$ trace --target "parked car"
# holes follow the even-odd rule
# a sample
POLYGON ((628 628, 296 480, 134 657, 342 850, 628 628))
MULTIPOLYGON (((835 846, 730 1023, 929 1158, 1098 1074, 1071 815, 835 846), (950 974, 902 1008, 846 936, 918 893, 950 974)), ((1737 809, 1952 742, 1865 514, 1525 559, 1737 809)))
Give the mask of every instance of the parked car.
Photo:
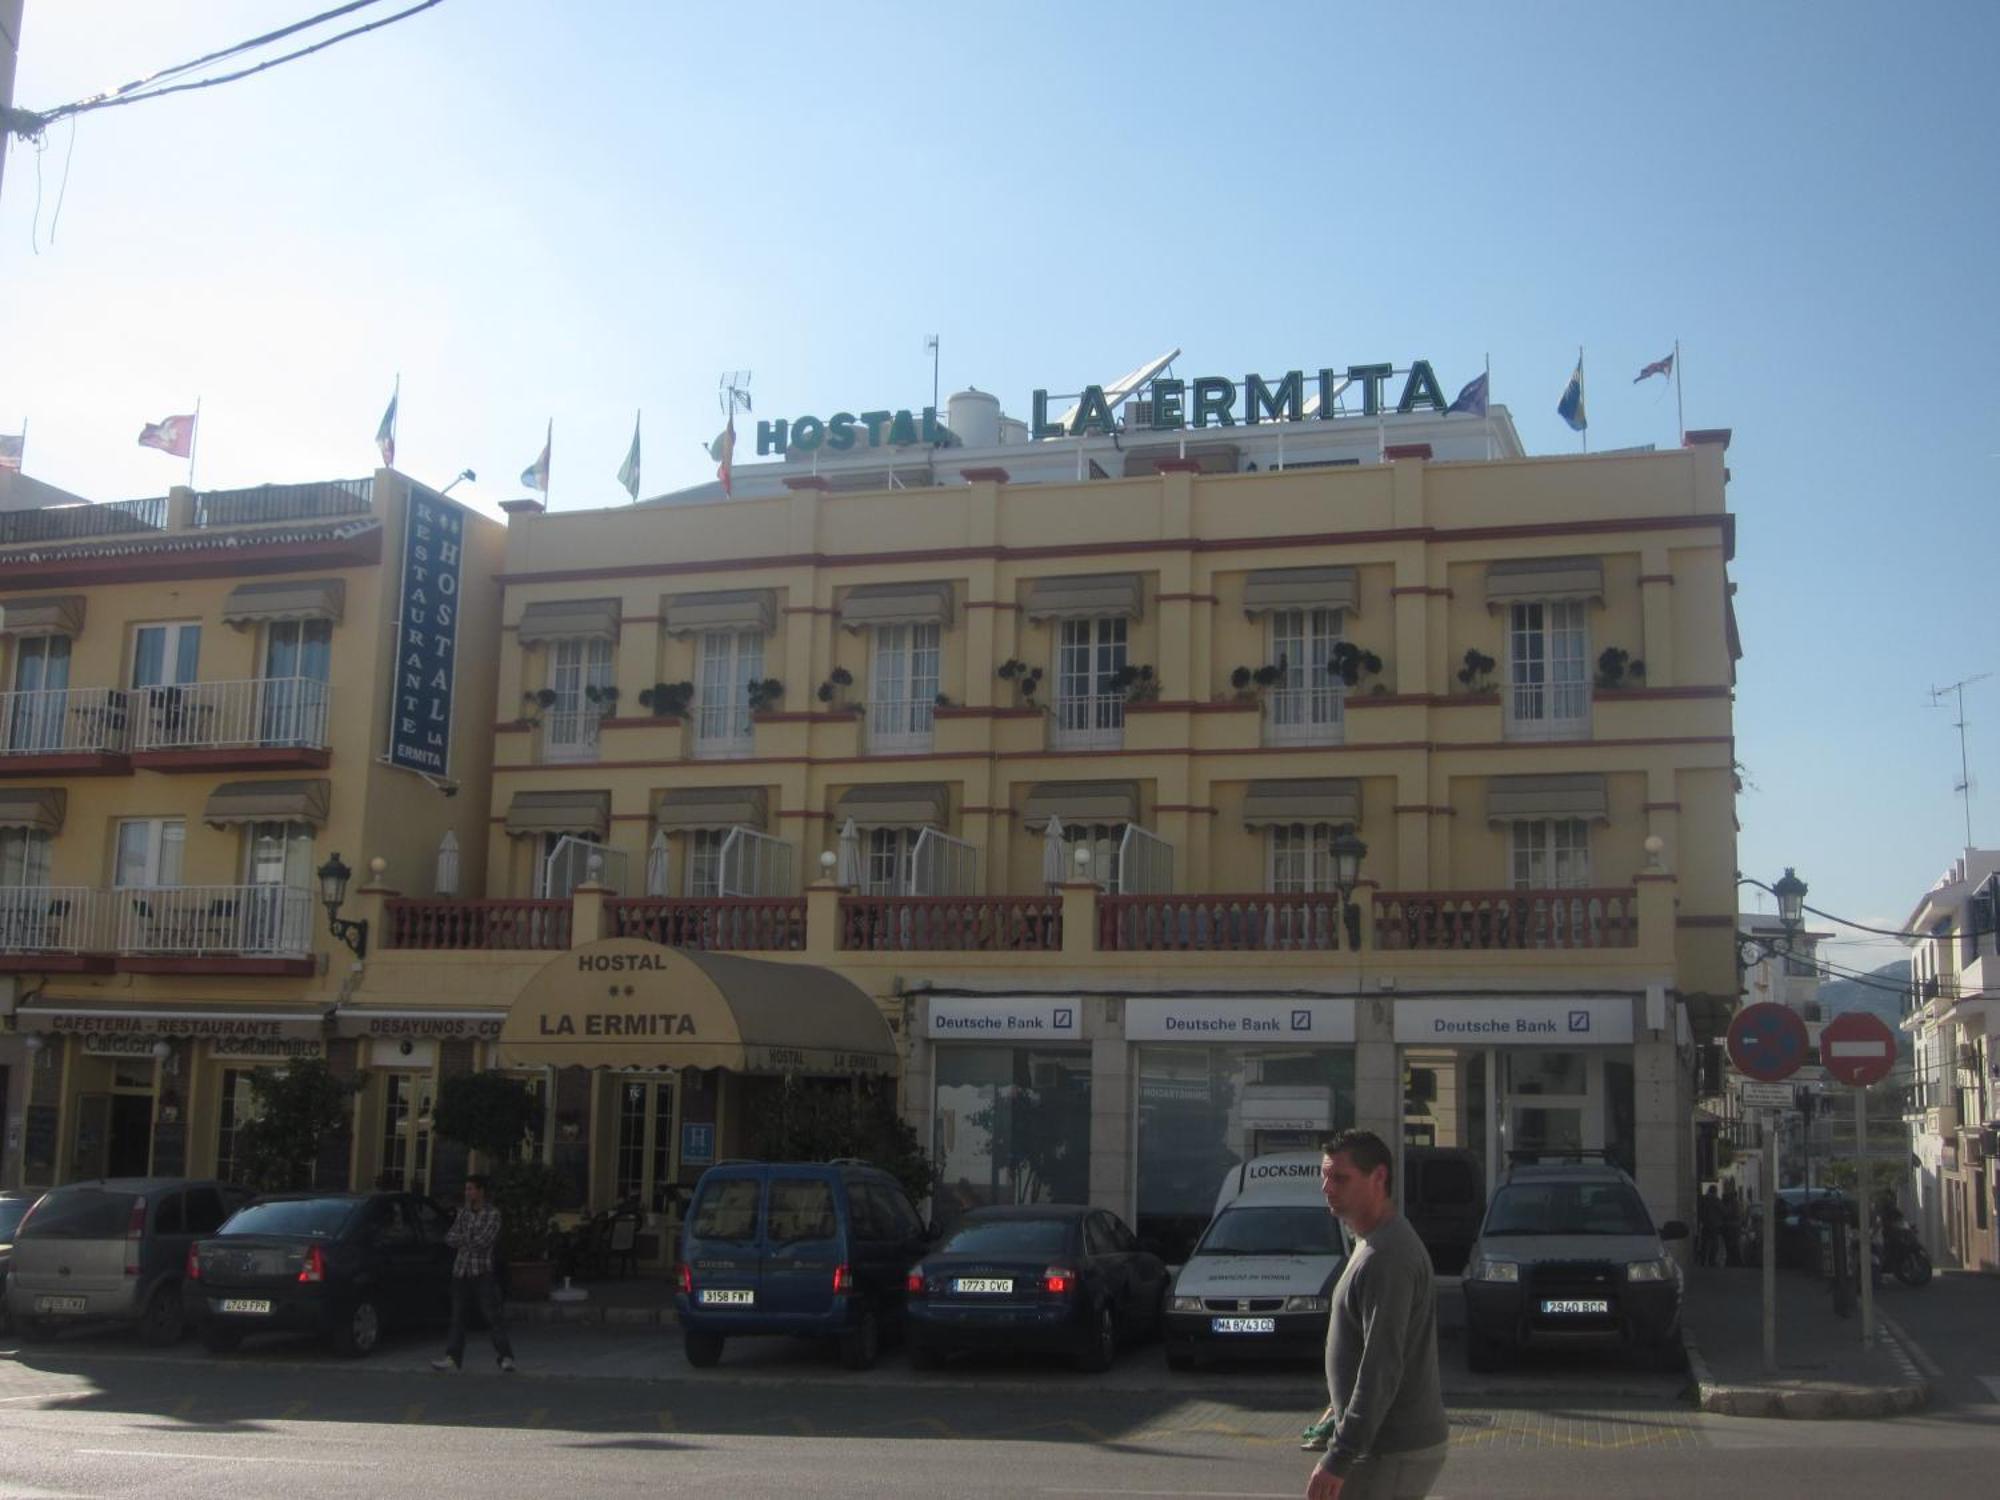
POLYGON ((145 1342, 158 1345, 177 1343, 186 1329, 179 1287, 190 1245, 199 1237, 213 1233, 250 1195, 243 1189, 215 1181, 172 1178, 124 1178, 75 1183, 51 1189, 38 1200, 17 1229, 7 1291, 8 1305, 24 1338, 46 1339, 64 1328, 89 1323, 136 1323, 145 1342))
POLYGON ((1515 1163, 1493 1196, 1464 1272, 1468 1366, 1475 1371, 1491 1370, 1505 1357, 1525 1347, 1596 1345, 1632 1349, 1666 1368, 1679 1362, 1683 1274, 1662 1242, 1687 1238, 1687 1225, 1673 1220, 1656 1228, 1630 1176, 1608 1161, 1573 1158, 1515 1163))
POLYGON ((11 1329, 11 1318, 6 1301, 6 1290, 15 1234, 21 1221, 36 1200, 36 1194, 0 1190, 0 1332, 11 1329))
POLYGON ((1086 1372, 1109 1369, 1121 1344, 1162 1333, 1169 1279, 1165 1264, 1114 1214, 1090 1207, 1036 1204, 986 1207, 969 1212, 909 1271, 906 1286, 909 1353, 914 1367, 931 1368, 953 1353, 976 1350, 1050 1351, 1068 1354, 1086 1372))
POLYGON ((373 1351, 386 1328, 439 1322, 448 1316, 453 1249, 445 1241, 451 1218, 432 1201, 405 1192, 307 1193, 264 1196, 238 1211, 213 1235, 189 1248, 183 1290, 186 1311, 206 1348, 219 1354, 234 1350, 249 1332, 290 1331, 320 1336, 339 1354, 358 1358, 373 1351))
POLYGON ((837 1339, 843 1364, 854 1370, 872 1366, 885 1336, 901 1334, 907 1272, 933 1239, 893 1176, 860 1163, 734 1163, 712 1167, 700 1178, 683 1229, 675 1301, 688 1363, 703 1368, 716 1365, 729 1338, 782 1335, 837 1339))
POLYGON ((1211 1357, 1323 1358, 1333 1289, 1350 1250, 1344 1229, 1328 1209, 1321 1191, 1321 1153, 1284 1152, 1251 1160, 1225 1176, 1215 1214, 1174 1281, 1166 1323, 1167 1359, 1171 1369, 1189 1369, 1211 1357))

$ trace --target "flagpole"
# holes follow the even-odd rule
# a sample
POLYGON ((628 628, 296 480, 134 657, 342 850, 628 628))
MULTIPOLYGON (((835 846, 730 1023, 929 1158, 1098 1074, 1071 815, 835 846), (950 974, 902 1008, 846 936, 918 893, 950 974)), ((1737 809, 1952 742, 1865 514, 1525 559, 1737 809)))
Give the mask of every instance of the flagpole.
POLYGON ((192 491, 195 486, 195 468, 199 437, 199 418, 201 410, 201 399, 198 395, 194 413, 193 430, 190 437, 190 445, 187 487, 192 491))
POLYGON ((1677 338, 1674 347, 1674 370, 1677 408, 1677 421, 1680 443, 1685 446, 1685 427, 1681 380, 1682 372, 1681 347, 1677 338))

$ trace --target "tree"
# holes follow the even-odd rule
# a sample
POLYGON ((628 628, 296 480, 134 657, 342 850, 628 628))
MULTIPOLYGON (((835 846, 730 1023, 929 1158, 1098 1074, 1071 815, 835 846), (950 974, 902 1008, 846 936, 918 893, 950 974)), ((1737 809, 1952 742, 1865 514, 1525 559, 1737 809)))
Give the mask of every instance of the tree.
POLYGON ((813 1086, 787 1077, 780 1086, 779 1096, 764 1109, 752 1127, 753 1149, 760 1158, 775 1161, 820 1161, 855 1157, 894 1175, 914 1203, 931 1195, 935 1179, 933 1162, 919 1143, 914 1129, 896 1113, 890 1091, 869 1091, 857 1099, 847 1085, 813 1086))
POLYGON ((352 1097, 361 1085, 361 1079, 343 1080, 334 1076, 324 1059, 308 1059, 292 1063, 286 1070, 258 1068, 249 1075, 253 1117, 239 1128, 237 1146, 240 1174, 247 1184, 263 1192, 300 1190, 316 1186, 315 1177, 322 1144, 346 1123, 352 1097))
POLYGON ((435 1133, 442 1139, 455 1142, 481 1154, 488 1165, 508 1160, 518 1153, 532 1130, 538 1110, 537 1100, 526 1082, 497 1073, 481 1072, 445 1076, 440 1087, 433 1115, 435 1133))

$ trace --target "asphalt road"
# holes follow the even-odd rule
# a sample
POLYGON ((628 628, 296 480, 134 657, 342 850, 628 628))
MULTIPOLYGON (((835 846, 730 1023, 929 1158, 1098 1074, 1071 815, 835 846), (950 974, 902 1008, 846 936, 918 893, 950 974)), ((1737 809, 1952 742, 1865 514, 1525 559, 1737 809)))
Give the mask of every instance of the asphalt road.
MULTIPOLYGON (((1113 1382, 1006 1362, 963 1369, 941 1382, 891 1363, 858 1382, 825 1361, 775 1347, 718 1378, 653 1357, 647 1373, 537 1374, 526 1337, 529 1372, 509 1377, 478 1361, 459 1377, 423 1373, 429 1343, 398 1343, 370 1363, 339 1362, 306 1345, 276 1345, 247 1359, 213 1360, 188 1345, 163 1357, 102 1337, 0 1356, 0 1496, 417 1496, 438 1500, 560 1495, 1103 1497, 1257 1500, 1301 1494, 1311 1459, 1293 1446, 1310 1375, 1218 1372, 1189 1386, 1128 1363, 1113 1382)), ((1926 1500, 1990 1496, 2000 1459, 2000 1411, 1971 1402, 1895 1423, 1772 1423, 1702 1417, 1668 1393, 1617 1395, 1605 1369, 1523 1371, 1529 1389, 1451 1395, 1453 1450, 1441 1496, 1823 1497, 1860 1490, 1906 1492, 1919 1471, 1926 1500)))

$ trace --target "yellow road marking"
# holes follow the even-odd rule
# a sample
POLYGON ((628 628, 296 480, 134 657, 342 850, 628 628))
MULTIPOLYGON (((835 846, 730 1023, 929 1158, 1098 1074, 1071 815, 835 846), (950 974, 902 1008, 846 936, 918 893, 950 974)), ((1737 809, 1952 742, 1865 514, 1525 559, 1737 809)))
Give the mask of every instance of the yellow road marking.
POLYGON ((405 1410, 402 1421, 407 1424, 414 1424, 420 1422, 426 1409, 425 1403, 411 1403, 405 1410))
POLYGON ((198 1399, 194 1396, 186 1396, 169 1414, 177 1418, 186 1418, 196 1409, 198 1399))
POLYGON ((291 1403, 277 1416, 276 1421, 294 1420, 302 1416, 309 1409, 310 1403, 305 1400, 298 1400, 291 1403))
POLYGON ((523 1425, 528 1428, 541 1428, 545 1423, 548 1416, 548 1410, 545 1406, 529 1410, 523 1420, 523 1425))
POLYGON ((656 1414, 656 1426, 661 1432, 675 1431, 675 1420, 672 1410, 663 1408, 656 1414))

